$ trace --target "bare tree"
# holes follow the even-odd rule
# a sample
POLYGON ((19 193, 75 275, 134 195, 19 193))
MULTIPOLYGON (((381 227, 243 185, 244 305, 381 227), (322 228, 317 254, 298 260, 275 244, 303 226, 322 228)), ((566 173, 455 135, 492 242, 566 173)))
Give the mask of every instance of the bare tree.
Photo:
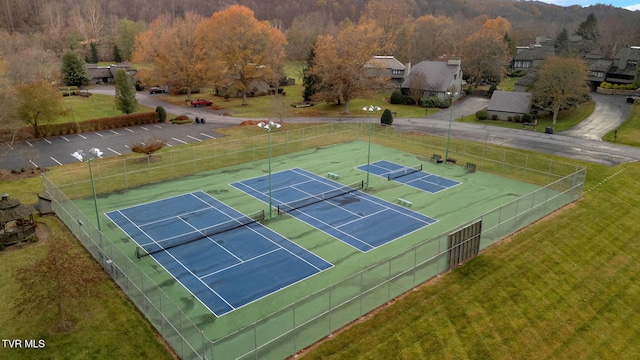
POLYGON ((414 101, 416 105, 420 106, 420 100, 423 96, 426 88, 427 90, 428 82, 427 76, 423 71, 418 73, 411 76, 410 81, 408 93, 409 97, 414 101))
POLYGON ((56 329, 62 331, 70 331, 75 325, 74 316, 82 306, 84 300, 97 294, 96 284, 101 273, 93 269, 96 265, 92 263, 89 257, 79 249, 71 245, 70 241, 60 232, 52 231, 48 240, 47 251, 45 255, 33 263, 26 264, 15 271, 15 278, 19 286, 18 295, 15 300, 18 315, 34 315, 52 312, 56 315, 56 329))

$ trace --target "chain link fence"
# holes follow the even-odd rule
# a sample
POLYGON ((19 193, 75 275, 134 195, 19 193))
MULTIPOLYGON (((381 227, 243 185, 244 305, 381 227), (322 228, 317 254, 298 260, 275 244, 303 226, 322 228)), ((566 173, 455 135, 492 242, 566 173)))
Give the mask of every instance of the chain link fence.
MULTIPOLYGON (((93 177, 86 166, 65 167, 42 175, 45 192, 51 198, 54 211, 123 290, 182 359, 281 359, 292 355, 409 290, 447 270, 447 235, 466 224, 430 239, 426 239, 413 247, 365 269, 341 281, 292 303, 278 311, 221 338, 211 339, 185 314, 177 303, 124 253, 94 225, 95 214, 83 214, 71 200, 93 196, 92 183, 97 194, 107 194, 148 184, 180 178, 198 173, 267 158, 268 142, 267 134, 239 140, 218 139, 203 145, 163 151, 162 156, 126 157, 99 160, 93 163, 93 177)), ((473 162, 478 170, 539 185, 538 189, 507 204, 488 212, 468 222, 482 221, 481 248, 485 248, 581 197, 586 175, 586 168, 482 144, 452 140, 447 151, 460 163, 473 162)), ((369 129, 373 129, 372 142, 406 151, 427 159, 434 153, 445 151, 446 139, 426 134, 396 132, 390 127, 373 126, 365 123, 333 123, 270 134, 272 157, 355 140, 368 141, 369 129)))

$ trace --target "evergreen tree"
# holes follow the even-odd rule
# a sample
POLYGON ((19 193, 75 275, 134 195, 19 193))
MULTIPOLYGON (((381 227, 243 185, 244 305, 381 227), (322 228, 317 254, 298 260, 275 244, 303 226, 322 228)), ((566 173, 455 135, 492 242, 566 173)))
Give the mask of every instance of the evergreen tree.
POLYGON ((82 86, 85 82, 89 80, 85 63, 81 56, 77 53, 71 50, 69 50, 63 55, 61 68, 62 78, 62 82, 67 86, 82 86))
POLYGON ((303 83, 304 87, 303 96, 304 101, 311 101, 313 95, 317 92, 321 79, 318 75, 310 74, 308 70, 312 68, 315 64, 315 52, 313 48, 312 48, 309 53, 307 58, 305 70, 304 69, 303 83))
POLYGON ((381 119, 381 124, 386 125, 391 125, 393 121, 393 115, 390 109, 385 109, 382 114, 381 119))
POLYGON ((567 31, 564 27, 561 32, 558 35, 556 39, 555 46, 555 51, 556 55, 563 55, 568 53, 568 46, 569 36, 567 31))
POLYGON ((599 36, 599 32, 597 20, 594 14, 590 13, 587 18, 584 22, 580 23, 574 34, 580 35, 584 39, 588 41, 595 41, 599 36))
POLYGON ((93 64, 97 64, 99 59, 98 58, 97 45, 93 42, 91 42, 90 45, 90 57, 89 62, 93 64))
POLYGON ((115 97, 116 107, 125 114, 129 114, 135 112, 137 109, 138 103, 135 95, 135 90, 131 81, 130 77, 124 69, 119 69, 116 74, 115 81, 115 97))
POLYGON ((113 50, 113 54, 114 62, 117 63, 121 63, 123 60, 118 47, 117 45, 114 45, 113 50))

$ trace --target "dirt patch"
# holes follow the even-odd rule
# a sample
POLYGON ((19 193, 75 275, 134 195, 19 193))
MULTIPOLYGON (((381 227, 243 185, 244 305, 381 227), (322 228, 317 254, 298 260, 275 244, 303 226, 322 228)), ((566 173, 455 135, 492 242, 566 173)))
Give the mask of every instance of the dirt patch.
POLYGON ((23 171, 12 171, 4 169, 0 169, 0 181, 15 181, 40 175, 41 169, 31 169, 23 171))

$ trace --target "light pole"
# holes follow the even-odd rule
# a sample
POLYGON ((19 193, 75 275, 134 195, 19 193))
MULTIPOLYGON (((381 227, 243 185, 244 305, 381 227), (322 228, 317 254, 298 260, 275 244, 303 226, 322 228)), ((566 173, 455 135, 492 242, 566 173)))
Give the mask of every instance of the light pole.
POLYGON ((260 122, 257 126, 264 130, 268 132, 268 143, 269 151, 268 172, 269 200, 269 218, 272 219, 272 190, 271 167, 271 154, 272 156, 271 147, 271 134, 272 130, 280 129, 281 125, 272 121, 267 122, 260 122))
POLYGON ((445 159, 445 163, 447 162, 448 158, 449 146, 450 142, 450 138, 452 122, 452 106, 453 98, 458 96, 457 92, 451 93, 453 92, 447 92, 447 96, 449 97, 450 116, 448 129, 446 142, 445 159))
POLYGON ((97 199, 92 171, 91 161, 97 158, 101 158, 103 153, 99 149, 94 147, 89 150, 90 155, 86 155, 83 150, 78 150, 70 155, 72 156, 80 161, 88 163, 90 174, 90 178, 93 196, 95 210, 98 230, 102 231, 101 230, 100 220, 98 208, 97 199))
POLYGON ((370 166, 371 145, 372 127, 372 123, 371 118, 373 113, 382 109, 378 106, 371 105, 367 106, 365 106, 362 110, 368 113, 369 119, 369 130, 368 151, 367 168, 366 187, 364 188, 368 188, 369 184, 370 166))

